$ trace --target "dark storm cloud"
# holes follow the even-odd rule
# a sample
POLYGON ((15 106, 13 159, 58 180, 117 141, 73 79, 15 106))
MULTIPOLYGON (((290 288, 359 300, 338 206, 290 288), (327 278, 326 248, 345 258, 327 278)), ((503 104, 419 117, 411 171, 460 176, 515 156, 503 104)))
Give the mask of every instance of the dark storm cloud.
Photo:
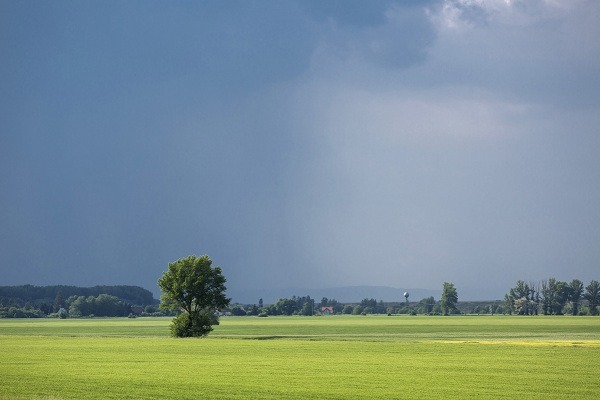
MULTIPOLYGON (((293 5, 268 6, 241 2, 226 10, 221 7, 185 7, 157 3, 141 4, 10 3, 3 46, 9 56, 2 64, 12 112, 2 123, 3 182, 3 250, 22 266, 22 272, 11 270, 8 279, 16 282, 29 275, 38 281, 93 283, 117 278, 135 282, 149 262, 155 271, 170 258, 189 253, 207 251, 229 241, 230 229, 242 222, 257 193, 265 193, 282 154, 264 143, 284 144, 252 120, 258 115, 247 115, 241 121, 239 106, 259 88, 296 76, 308 63, 311 39, 293 5), (280 22, 266 23, 272 13, 277 14, 280 22)), ((143 276, 144 285, 152 284, 156 277, 143 276)))
POLYGON ((361 284, 438 288, 444 280, 455 281, 462 293, 477 297, 499 297, 516 279, 592 279, 600 255, 595 245, 600 239, 598 205, 598 52, 595 2, 414 1, 408 2, 237 2, 219 3, 110 2, 4 3, 0 26, 0 77, 0 156, 0 250, 5 283, 138 284, 152 288, 169 261, 191 254, 207 253, 224 268, 232 294, 249 287, 326 287, 361 284))
MULTIPOLYGON (((432 286, 436 280, 454 280, 472 297, 499 297, 518 275, 534 281, 549 274, 567 280, 576 275, 592 280, 594 260, 599 257, 592 244, 600 238, 594 222, 600 217, 592 205, 600 194, 596 191, 599 166, 592 155, 598 150, 596 99, 587 99, 595 87, 589 67, 598 64, 597 46, 590 42, 575 43, 596 30, 586 17, 599 11, 595 2, 539 4, 537 9, 521 8, 522 3, 448 1, 426 9, 431 22, 436 28, 436 41, 426 49, 426 60, 406 69, 382 68, 377 58, 361 57, 350 72, 327 76, 327 83, 305 89, 318 95, 323 106, 311 119, 330 151, 319 161, 319 172, 306 176, 311 201, 298 200, 295 204, 306 207, 306 214, 317 213, 308 241, 331 268, 326 271, 347 282, 376 280, 390 282, 412 282, 411 286, 432 286), (479 8, 479 12, 465 12, 465 5, 479 8), (365 265, 376 264, 377 277, 365 265), (324 192, 328 201, 315 207, 324 192), (580 98, 570 101, 585 85, 580 98), (334 181, 336 190, 325 189, 334 181), (558 34, 550 28, 560 25, 558 34), (313 233, 322 232, 317 240, 313 233)), ((323 54, 314 63, 326 71, 341 71, 347 64, 344 59, 323 54)))

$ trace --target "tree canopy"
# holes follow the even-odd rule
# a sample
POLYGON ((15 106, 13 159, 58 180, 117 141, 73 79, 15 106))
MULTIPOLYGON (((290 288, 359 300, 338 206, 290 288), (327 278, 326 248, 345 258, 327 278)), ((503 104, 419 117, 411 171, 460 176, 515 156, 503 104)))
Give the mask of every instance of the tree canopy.
POLYGON ((441 309, 443 315, 448 315, 456 310, 456 304, 458 300, 458 296, 457 291, 453 283, 444 282, 441 297, 441 309))
POLYGON ((161 307, 173 310, 179 310, 183 312, 172 321, 171 330, 173 336, 180 337, 205 336, 212 330, 212 325, 218 324, 218 319, 215 315, 216 311, 228 306, 230 301, 225 294, 226 289, 225 284, 226 280, 219 266, 212 268, 212 261, 207 254, 199 257, 191 256, 169 263, 168 269, 158 281, 158 285, 163 290, 161 307))
POLYGON ((584 298, 588 301, 589 305, 590 313, 593 315, 598 315, 598 306, 600 303, 600 284, 597 280, 592 280, 590 284, 586 288, 586 292, 584 298))

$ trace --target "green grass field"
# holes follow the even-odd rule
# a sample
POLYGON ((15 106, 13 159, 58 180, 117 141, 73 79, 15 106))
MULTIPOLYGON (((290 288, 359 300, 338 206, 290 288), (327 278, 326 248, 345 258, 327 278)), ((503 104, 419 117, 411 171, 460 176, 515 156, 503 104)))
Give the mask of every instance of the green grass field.
POLYGON ((467 398, 600 399, 600 317, 507 317, 503 316, 439 317, 336 316, 332 317, 226 317, 207 339, 174 339, 167 336, 170 319, 0 320, 0 399, 383 399, 462 399, 467 398))

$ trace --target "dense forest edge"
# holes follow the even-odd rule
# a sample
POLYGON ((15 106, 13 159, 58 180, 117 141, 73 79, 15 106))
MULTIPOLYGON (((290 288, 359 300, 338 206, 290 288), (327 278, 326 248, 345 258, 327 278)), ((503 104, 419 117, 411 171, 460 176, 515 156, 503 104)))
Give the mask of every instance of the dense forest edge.
POLYGON ((80 316, 126 316, 140 314, 146 310, 156 312, 159 303, 150 291, 138 286, 119 285, 107 286, 82 287, 62 285, 44 286, 22 285, 20 286, 0 286, 0 318, 26 318, 80 316))

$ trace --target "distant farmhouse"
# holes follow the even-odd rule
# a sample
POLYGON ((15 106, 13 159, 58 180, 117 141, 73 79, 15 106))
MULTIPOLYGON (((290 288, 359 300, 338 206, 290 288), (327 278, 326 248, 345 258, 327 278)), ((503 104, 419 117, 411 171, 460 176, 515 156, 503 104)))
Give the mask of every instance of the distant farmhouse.
POLYGON ((333 315, 334 313, 333 307, 331 306, 325 306, 321 307, 321 314, 324 315, 333 315))

